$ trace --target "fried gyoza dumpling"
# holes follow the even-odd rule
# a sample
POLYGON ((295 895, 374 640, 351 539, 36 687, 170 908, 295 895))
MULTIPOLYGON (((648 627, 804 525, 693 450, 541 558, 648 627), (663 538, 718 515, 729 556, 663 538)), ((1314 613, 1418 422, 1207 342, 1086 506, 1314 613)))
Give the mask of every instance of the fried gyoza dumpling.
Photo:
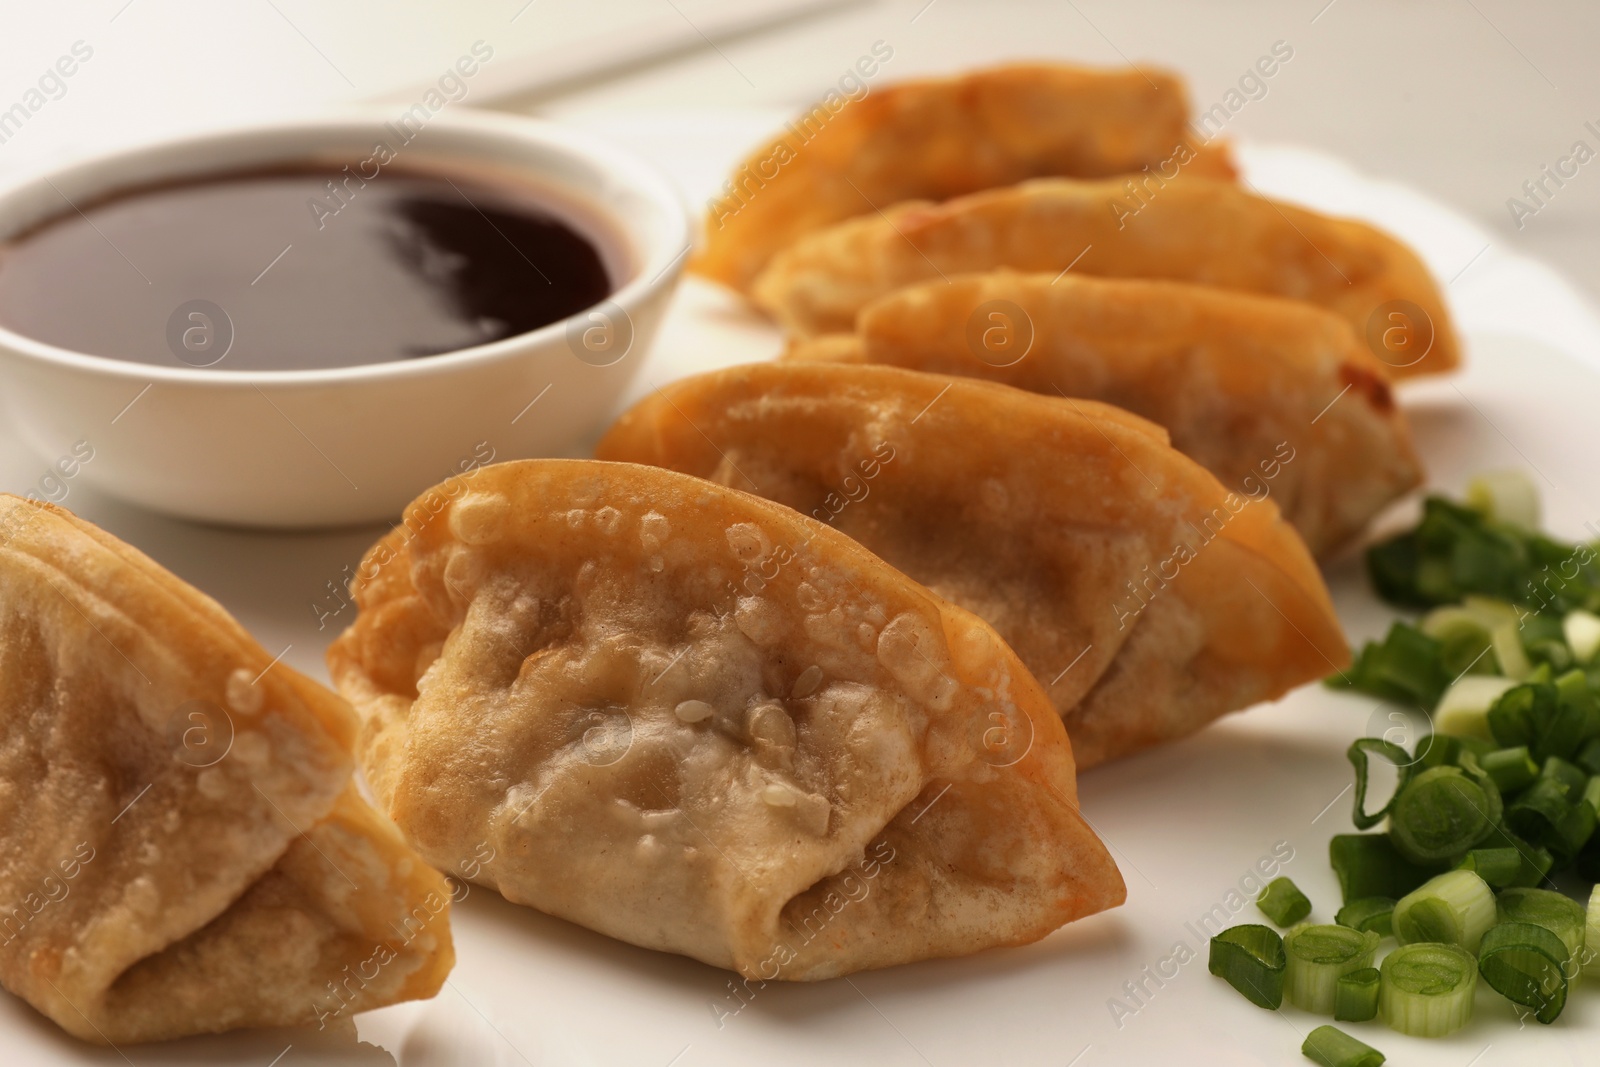
POLYGON ((746 365, 673 383, 629 411, 598 445, 601 458, 654 463, 760 493, 841 529, 911 577, 989 621, 1045 686, 1067 725, 1079 766, 1087 767, 1197 729, 1225 712, 1266 700, 1344 665, 1349 656, 1325 587, 1304 545, 1267 497, 1273 480, 1295 458, 1291 447, 1264 458, 1257 502, 1225 490, 1207 471, 1169 446, 1160 427, 1103 403, 1040 396, 1007 386, 885 367, 787 363, 746 365))
POLYGON ((1035 940, 1064 923, 1122 902, 1125 887, 1105 848, 1078 815, 1072 749, 1043 692, 988 625, 903 577, 838 532, 763 499, 657 468, 570 460, 534 460, 494 465, 423 495, 368 556, 354 585, 359 617, 328 651, 333 677, 365 718, 361 757, 380 800, 422 854, 452 869, 481 855, 474 879, 519 902, 637 945, 679 953, 759 979, 819 979, 863 969, 1035 940))
POLYGON ((0 496, 0 808, 0 982, 69 1032, 90 1042, 123 1044, 245 1027, 330 1023, 367 1009, 435 994, 454 960, 447 918, 450 889, 355 792, 351 777, 355 722, 343 700, 274 660, 217 605, 130 547, 59 508, 0 496))
POLYGON ((984 378, 1044 394, 1103 400, 1156 422, 1167 430, 1173 444, 1238 493, 1253 493, 1261 482, 1261 466, 1286 442, 1296 457, 1271 484, 1272 499, 1316 555, 1333 550, 1361 531, 1374 514, 1421 482, 1422 474, 1404 417, 1395 404, 1384 367, 1337 315, 1299 302, 1175 282, 996 273, 958 276, 900 290, 865 307, 853 335, 827 335, 795 345, 790 358, 889 364, 915 370, 984 378))
POLYGON ((1251 195, 1232 183, 1187 176, 1157 189, 1152 181, 1136 198, 1123 182, 1044 179, 962 197, 942 204, 906 203, 808 235, 774 257, 752 288, 755 300, 798 336, 853 330, 858 311, 878 297, 913 283, 1005 267, 1023 271, 1169 279, 1290 298, 1317 304, 1344 317, 1397 377, 1446 371, 1459 364, 1458 345, 1441 295, 1420 259, 1399 241, 1363 223, 1330 217, 1251 195))
POLYGON ((1231 179, 1233 169, 1222 146, 1200 146, 1188 128, 1189 106, 1181 79, 1159 71, 1097 70, 1060 65, 1022 64, 975 72, 958 78, 906 82, 876 89, 853 101, 841 96, 819 104, 746 159, 709 206, 705 245, 691 269, 744 291, 774 254, 805 233, 906 200, 947 198, 1046 175, 1093 178, 1147 170, 1170 179, 1180 173, 1231 179))

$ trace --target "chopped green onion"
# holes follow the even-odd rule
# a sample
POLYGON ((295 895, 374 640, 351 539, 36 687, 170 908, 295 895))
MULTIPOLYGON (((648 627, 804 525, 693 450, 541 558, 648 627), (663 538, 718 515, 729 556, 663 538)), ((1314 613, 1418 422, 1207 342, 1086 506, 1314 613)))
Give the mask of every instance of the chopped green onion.
POLYGON ((1526 746, 1519 746, 1501 749, 1486 754, 1479 759, 1480 766, 1493 780, 1503 795, 1521 790, 1531 784, 1539 776, 1540 768, 1532 759, 1526 746))
POLYGON ((1468 607, 1451 605, 1437 608, 1427 614, 1418 625, 1421 632, 1440 643, 1440 664, 1447 676, 1457 678, 1470 673, 1476 677, 1491 674, 1497 662, 1487 656, 1491 646, 1491 630, 1501 620, 1497 617, 1468 607))
POLYGON ((1368 570, 1379 596, 1397 606, 1425 608, 1459 602, 1472 593, 1484 594, 1560 614, 1576 608, 1600 611, 1600 569, 1595 566, 1593 552, 1586 546, 1562 543, 1512 524, 1504 523, 1445 499, 1433 497, 1425 501, 1422 520, 1415 529, 1376 546, 1367 553, 1368 570))
POLYGON ((1211 973, 1221 977, 1254 1004, 1274 1011, 1281 1006, 1287 962, 1282 938, 1270 928, 1255 923, 1228 928, 1211 939, 1208 965, 1211 973))
POLYGON ((1506 922, 1493 927, 1484 938, 1480 949, 1479 971, 1490 986, 1515 1003, 1535 1009, 1535 1018, 1542 1023, 1552 1023, 1560 1014, 1565 1004, 1569 982, 1565 970, 1567 950, 1561 939, 1545 927, 1523 922, 1506 922))
POLYGON ((1600 616, 1584 610, 1580 609, 1568 613, 1562 621, 1563 635, 1577 662, 1581 664, 1587 664, 1595 658, 1596 653, 1600 651, 1600 616))
POLYGON ((1480 762, 1481 757, 1494 750, 1490 742, 1476 742, 1472 739, 1463 738, 1463 749, 1458 758, 1457 764, 1463 775, 1473 782, 1483 791, 1489 817, 1496 826, 1503 821, 1503 799, 1500 791, 1492 779, 1483 769, 1480 762), (1482 747, 1470 747, 1475 743, 1482 747))
POLYGON ((1390 813, 1390 835, 1398 851, 1412 862, 1422 864, 1437 863, 1470 849, 1492 831, 1500 816, 1500 797, 1492 781, 1477 768, 1474 776, 1461 767, 1438 767, 1427 770, 1411 779, 1395 800, 1390 813))
POLYGON ((1394 898, 1380 896, 1354 899, 1344 904, 1337 912, 1335 920, 1339 925, 1362 931, 1371 931, 1383 937, 1392 936, 1392 914, 1396 902, 1394 898))
POLYGON ((1438 766, 1461 766, 1464 760, 1477 757, 1495 750, 1496 743, 1469 736, 1452 736, 1440 733, 1432 733, 1421 737, 1417 743, 1411 770, 1413 775, 1438 766))
POLYGON ((1311 903, 1302 891, 1287 877, 1278 877, 1268 884, 1258 897, 1257 906, 1269 918, 1280 927, 1289 927, 1305 918, 1310 913, 1311 903))
POLYGON ((1600 975, 1600 883, 1592 888, 1586 911, 1585 934, 1585 945, 1581 957, 1582 974, 1600 975))
POLYGON ((1522 641, 1530 659, 1541 667, 1547 667, 1553 672, 1564 672, 1574 667, 1575 661, 1567 645, 1558 638, 1532 638, 1525 632, 1522 641))
POLYGON ((1600 715, 1588 677, 1580 670, 1569 671, 1549 683, 1532 680, 1545 669, 1542 665, 1526 684, 1510 689, 1490 707, 1487 722, 1497 742, 1504 747, 1526 745, 1537 762, 1553 755, 1565 758, 1573 755, 1588 736, 1600 729, 1600 715))
POLYGON ((1479 636, 1486 645, 1491 628, 1503 620, 1496 616, 1490 616, 1463 605, 1444 605, 1429 611, 1419 622, 1417 628, 1426 635, 1438 641, 1445 642, 1468 635, 1479 636))
POLYGON ((1382 739, 1367 737, 1354 741, 1347 751, 1347 757, 1353 766, 1355 775, 1353 823, 1358 830, 1369 829, 1383 820, 1408 780, 1411 761, 1410 755, 1398 745, 1382 739), (1374 753, 1379 754, 1395 767, 1398 777, 1395 788, 1388 801, 1376 812, 1369 813, 1364 810, 1368 783, 1370 755, 1374 753))
POLYGON ((1361 931, 1338 925, 1305 925, 1293 929, 1284 939, 1287 962, 1284 984, 1284 996, 1294 1005, 1310 1012, 1327 1015, 1333 1012, 1337 979, 1348 972, 1370 967, 1381 937, 1375 933, 1361 931))
POLYGON ((1527 842, 1501 824, 1473 851, 1513 849, 1521 859, 1521 869, 1509 885, 1515 886, 1535 886, 1540 884, 1553 868, 1555 860, 1547 848, 1527 842))
POLYGON ((1600 737, 1596 737, 1586 741, 1574 758, 1576 763, 1591 775, 1600 775, 1600 737))
POLYGON ((1467 486, 1465 499, 1468 506, 1491 520, 1511 525, 1530 532, 1538 531, 1540 516, 1540 500, 1538 488, 1522 470, 1505 470, 1480 473, 1471 479, 1467 486))
POLYGON ((1431 879, 1396 903, 1392 921, 1395 935, 1402 944, 1433 942, 1459 945, 1474 953, 1483 935, 1496 922, 1496 906, 1494 893, 1483 879, 1471 871, 1452 870, 1431 879))
POLYGON ((1522 684, 1509 689, 1496 700, 1489 710, 1488 721, 1495 740, 1503 747, 1531 747, 1535 737, 1535 723, 1547 720, 1554 712, 1557 695, 1553 687, 1533 684, 1522 684))
POLYGON ((1562 786, 1563 794, 1569 801, 1576 802, 1582 795, 1588 781, 1588 775, 1579 767, 1557 756, 1550 756, 1545 760, 1538 777, 1554 779, 1562 786))
POLYGON ((1524 858, 1515 847, 1477 848, 1466 852, 1458 863, 1455 869, 1470 871, 1477 874, 1492 887, 1501 888, 1518 884, 1523 871, 1524 858))
POLYGON ((1587 673, 1582 668, 1572 668, 1555 677, 1553 681, 1563 713, 1550 726, 1550 738, 1545 746, 1550 754, 1568 757, 1576 753, 1586 739, 1600 732, 1600 703, 1596 699, 1595 691, 1587 673))
POLYGON ((1377 1016, 1380 979, 1380 971, 1373 966, 1347 972, 1337 981, 1333 1016, 1338 1021, 1367 1021, 1377 1016))
POLYGON ((1324 1025, 1316 1028, 1308 1035, 1302 1046, 1303 1055, 1324 1067, 1380 1067, 1385 1061, 1385 1056, 1377 1050, 1329 1025, 1324 1025))
POLYGON ((1497 624, 1512 623, 1521 624, 1528 615, 1506 599, 1490 596, 1469 593, 1462 598, 1463 606, 1474 613, 1485 621, 1485 625, 1492 629, 1497 624))
POLYGON ((1368 693, 1393 702, 1429 710, 1435 706, 1452 678, 1443 665, 1443 645, 1405 622, 1395 622, 1382 642, 1368 642, 1361 650, 1348 670, 1329 679, 1328 684, 1336 688, 1349 688, 1368 693))
POLYGON ((1589 779, 1584 788, 1581 801, 1600 816, 1600 775, 1589 779))
MULTIPOLYGON (((1523 923, 1541 926, 1557 935, 1566 947, 1568 960, 1577 962, 1585 943, 1586 912, 1582 905, 1561 893, 1537 888, 1509 888, 1500 893, 1495 903, 1499 922, 1523 923)), ((1569 968, 1569 974, 1577 974, 1577 968, 1569 968)))
POLYGON ((1391 1028, 1410 1036, 1441 1037, 1460 1029, 1472 1016, 1478 972, 1477 961, 1460 946, 1434 943, 1403 944, 1382 961, 1378 1013, 1391 1028))
POLYGON ((1346 902, 1361 898, 1385 896, 1398 899, 1427 880, 1431 872, 1402 857, 1394 845, 1388 833, 1335 835, 1330 841, 1329 849, 1330 863, 1340 883, 1342 900, 1346 902))
POLYGON ((1534 667, 1523 647, 1519 630, 1515 623, 1505 623, 1496 627, 1491 634, 1491 646, 1502 674, 1508 678, 1519 681, 1528 677, 1534 667))
POLYGON ((1564 784, 1557 777, 1541 777, 1506 808, 1506 820, 1512 830, 1534 843, 1544 846, 1559 858, 1569 859, 1576 855, 1593 834, 1596 827, 1596 811, 1581 801, 1574 803, 1568 800, 1564 784))
POLYGON ((1476 737, 1490 741, 1494 740, 1488 721, 1488 711, 1498 698, 1519 683, 1509 678, 1468 674, 1458 678, 1444 694, 1434 712, 1434 721, 1437 731, 1447 735, 1476 737))
POLYGON ((1439 766, 1455 766, 1463 749, 1464 738, 1435 732, 1421 737, 1416 744, 1412 770, 1413 774, 1439 766))

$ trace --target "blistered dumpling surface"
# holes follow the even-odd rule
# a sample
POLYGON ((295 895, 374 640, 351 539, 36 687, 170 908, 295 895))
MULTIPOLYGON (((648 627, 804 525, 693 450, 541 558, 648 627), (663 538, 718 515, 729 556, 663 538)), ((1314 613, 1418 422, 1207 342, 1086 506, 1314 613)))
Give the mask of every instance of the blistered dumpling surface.
MULTIPOLYGON (((772 255, 809 231, 912 198, 942 199, 1050 174, 1089 178, 1152 169, 1159 173, 1203 173, 1223 179, 1233 175, 1223 144, 1202 145, 1188 128, 1189 100, 1179 77, 1154 69, 1099 70, 1056 64, 1014 64, 944 79, 926 79, 862 88, 849 99, 834 91, 754 151, 734 172, 707 210, 705 246, 692 262, 692 269, 742 290, 746 289, 772 255)), ((861 61, 875 73, 891 46, 880 40, 861 61)))
POLYGON ((0 982, 78 1038, 116 1045, 255 1026, 303 1025, 437 992, 452 962, 446 884, 357 796, 351 781, 355 719, 343 700, 274 659, 216 604, 119 540, 58 508, 0 495, 0 905, 0 982), (347 987, 349 968, 366 972, 347 987))
POLYGON ((987 620, 1041 682, 1065 719, 1080 766, 1089 766, 1195 730, 1222 714, 1278 695, 1337 668, 1349 655, 1321 577, 1302 543, 1267 496, 1229 492, 1195 462, 1170 447, 1160 427, 1101 402, 1038 395, 998 384, 880 366, 787 361, 736 367, 672 383, 624 415, 598 446, 604 458, 653 463, 751 489, 832 525, 916 580, 987 620))
POLYGON ((1123 886, 1103 848, 1077 815, 1070 746, 1033 681, 985 624, 922 590, 836 533, 762 500, 659 469, 576 461, 530 461, 485 468, 422 497, 367 558, 356 586, 361 616, 329 653, 336 680, 366 718, 362 749, 371 779, 401 828, 433 863, 494 887, 508 897, 640 945, 674 951, 763 978, 809 978, 1034 939, 1068 920, 1120 902, 1123 886))
POLYGON ((805 235, 773 257, 752 288, 753 299, 798 336, 853 330, 858 313, 871 301, 910 284, 1002 268, 1032 272, 1183 281, 1305 301, 1339 314, 1375 348, 1395 377, 1449 371, 1460 362, 1459 344, 1438 286, 1418 256, 1398 240, 1364 223, 1327 216, 1253 195, 1231 183, 1187 173, 1136 196, 1127 180, 1087 181, 1044 178, 935 203, 909 201, 805 235))
POLYGON ((1151 419, 1169 432, 1173 445, 1214 474, 1224 487, 1246 495, 1266 491, 1317 556, 1349 543, 1385 506, 1422 482, 1410 432, 1388 380, 1390 369, 1338 315, 1303 302, 1179 282, 1001 271, 949 277, 895 291, 862 309, 853 334, 824 335, 792 347, 790 358, 839 362, 870 362, 996 381, 1045 395, 1098 399, 1151 419))

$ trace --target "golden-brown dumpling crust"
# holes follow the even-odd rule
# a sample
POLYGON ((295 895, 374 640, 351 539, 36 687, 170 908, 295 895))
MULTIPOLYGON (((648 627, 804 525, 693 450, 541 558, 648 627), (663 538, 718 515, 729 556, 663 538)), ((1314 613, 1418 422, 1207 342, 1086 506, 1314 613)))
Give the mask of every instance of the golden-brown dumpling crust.
POLYGON ((858 100, 818 105, 760 148, 736 170, 707 214, 705 247, 691 263, 694 270, 743 291, 775 253, 805 233, 912 198, 938 200, 1047 175, 1094 178, 1144 170, 1230 178, 1234 172, 1222 145, 1200 146, 1187 126, 1190 107, 1180 78, 1157 70, 1100 70, 1048 64, 1019 64, 974 72, 958 78, 910 81, 874 89, 858 100))
POLYGON ((0 982, 73 1034, 92 1042, 122 1044, 244 1027, 309 1023, 436 992, 451 961, 447 886, 352 791, 354 719, 343 700, 271 658, 217 605, 132 548, 58 508, 0 496, 0 836, 7 858, 0 875, 0 982), (407 941, 392 932, 415 914, 427 919, 407 941))
POLYGON ((1231 183, 1186 176, 1132 198, 1124 181, 1037 180, 934 204, 910 202, 809 234, 775 256, 753 286, 754 299, 798 336, 853 330, 858 312, 878 297, 914 283, 1003 268, 1032 272, 1184 281, 1306 301, 1341 315, 1396 377, 1447 371, 1459 364, 1459 347, 1441 294, 1417 255, 1399 241, 1364 223, 1330 217, 1252 195, 1231 183))
POLYGON ((1300 302, 1174 282, 997 272, 909 286, 866 306, 852 335, 825 335, 795 345, 789 358, 888 364, 909 369, 982 378, 1048 395, 1098 399, 1148 418, 1166 428, 1174 445, 1240 494, 1256 494, 1263 487, 1317 556, 1333 551, 1360 533, 1375 514, 1423 480, 1404 414, 1396 406, 1385 368, 1339 316, 1300 302), (1278 462, 1281 444, 1293 450, 1292 462, 1278 462))
POLYGON ((1087 767, 1190 732, 1228 711, 1266 700, 1346 664, 1348 652, 1324 584, 1305 546, 1270 502, 1228 493, 1207 471, 1169 446, 1164 431, 1143 419, 1096 401, 1044 397, 1003 385, 879 366, 783 362, 742 366, 675 382, 624 415, 598 446, 600 457, 654 463, 755 491, 831 523, 916 580, 989 621, 1046 687, 1065 720, 1079 765, 1087 767))
POLYGON ((801 980, 1034 940, 1070 920, 1120 903, 1125 889, 1107 851, 1078 815, 1071 746, 1046 696, 988 625, 905 578, 840 533, 761 498, 657 468, 589 461, 531 460, 486 467, 425 494, 369 553, 353 586, 360 615, 328 652, 333 677, 365 719, 360 754, 380 801, 422 854, 518 901, 637 945, 684 954, 756 978, 801 980))

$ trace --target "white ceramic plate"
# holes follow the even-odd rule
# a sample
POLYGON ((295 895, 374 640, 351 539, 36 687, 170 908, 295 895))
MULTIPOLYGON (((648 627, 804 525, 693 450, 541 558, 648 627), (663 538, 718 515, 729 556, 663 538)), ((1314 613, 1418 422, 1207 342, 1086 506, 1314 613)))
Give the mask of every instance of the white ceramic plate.
MULTIPOLYGON (((1349 830, 1346 747, 1355 735, 1396 727, 1386 708, 1310 687, 1278 703, 1228 718, 1196 737, 1088 774, 1081 782, 1083 811, 1110 844, 1129 883, 1127 906, 1073 925, 1031 947, 869 973, 815 985, 769 985, 736 998, 728 974, 684 959, 643 951, 511 904, 478 887, 453 913, 459 965, 437 1000, 370 1013, 358 1019, 360 1037, 290 1032, 240 1034, 116 1050, 94 1050, 68 1039, 14 998, 0 994, 0 1047, 12 1064, 231 1064, 287 1067, 314 1062, 511 1067, 872 1064, 941 1067, 982 1063, 1072 1065, 1298 1063, 1301 1037, 1321 1020, 1287 1006, 1278 1016, 1254 1008, 1206 971, 1202 916, 1242 903, 1231 922, 1256 920, 1253 906, 1228 896, 1263 857, 1293 855, 1281 866, 1316 902, 1315 919, 1331 921, 1338 890, 1325 858, 1328 837, 1349 830)), ((1459 378, 1407 387, 1404 397, 1435 487, 1457 493, 1470 473, 1488 467, 1529 467, 1544 488, 1550 528, 1574 538, 1600 516, 1600 373, 1600 322, 1564 282, 1542 267, 1501 253, 1471 224, 1416 194, 1360 177, 1337 162, 1294 150, 1255 148, 1244 153, 1248 178, 1264 192, 1379 222, 1414 243, 1449 287, 1469 347, 1469 367, 1459 378)), ((218 599, 291 665, 322 677, 321 650, 350 616, 330 591, 379 531, 284 536, 209 529, 161 519, 92 495, 66 482, 66 504, 140 547, 218 599)), ((1447 1065, 1584 1063, 1600 1032, 1600 988, 1578 987, 1556 1026, 1520 1025, 1508 1003, 1482 989, 1475 1023, 1452 1038, 1431 1042, 1402 1037, 1375 1023, 1345 1026, 1399 1063, 1447 1065)), ((677 174, 691 203, 703 203, 725 165, 772 123, 771 115, 677 115, 594 122, 677 174)), ((725 295, 691 283, 682 293, 637 388, 699 369, 776 352, 777 337, 725 295)), ((1366 590, 1356 557, 1333 566, 1329 583, 1353 640, 1381 632, 1391 615, 1366 590)), ((44 472, 0 428, 0 488, 26 492, 44 472)), ((115 449, 115 427, 107 427, 96 448, 115 449)))

